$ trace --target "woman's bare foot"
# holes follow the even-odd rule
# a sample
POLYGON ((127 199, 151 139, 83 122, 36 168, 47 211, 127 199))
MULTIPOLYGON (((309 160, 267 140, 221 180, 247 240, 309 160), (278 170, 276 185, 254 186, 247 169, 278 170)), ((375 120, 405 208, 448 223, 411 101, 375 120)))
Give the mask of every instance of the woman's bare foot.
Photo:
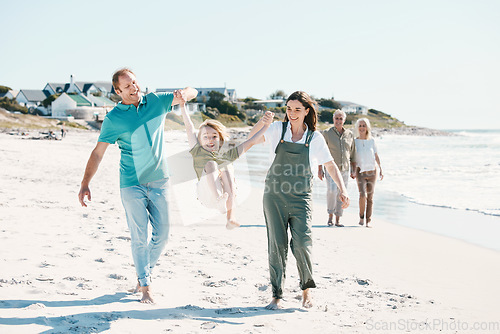
POLYGON ((311 292, 310 294, 310 289, 306 289, 302 291, 303 296, 303 300, 302 305, 304 308, 310 308, 313 306, 311 292))
POLYGON ((153 304, 154 302, 154 301, 151 295, 151 291, 149 286, 141 286, 140 289, 143 295, 140 301, 142 303, 149 304, 153 304))
POLYGON ((235 228, 240 227, 240 224, 234 220, 228 220, 226 226, 227 229, 230 230, 231 230, 235 228))
POLYGON ((362 218, 360 218, 359 223, 359 225, 363 226, 364 224, 364 219, 362 218))
POLYGON ((281 299, 273 298, 270 304, 268 304, 265 308, 269 310, 277 310, 282 308, 281 301, 281 299))

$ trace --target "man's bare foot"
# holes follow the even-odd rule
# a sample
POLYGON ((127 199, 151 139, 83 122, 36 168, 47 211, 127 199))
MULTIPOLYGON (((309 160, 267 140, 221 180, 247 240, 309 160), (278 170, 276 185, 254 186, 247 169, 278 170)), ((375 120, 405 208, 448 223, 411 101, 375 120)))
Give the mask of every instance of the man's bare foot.
POLYGON ((277 310, 283 308, 281 304, 281 299, 273 298, 270 304, 268 304, 265 308, 269 310, 277 310))
POLYGON ((149 286, 141 286, 140 289, 143 295, 140 301, 142 303, 149 304, 153 304, 154 302, 154 301, 151 295, 151 291, 149 286))
POLYGON ((363 226, 364 224, 364 219, 362 218, 360 218, 359 223, 359 225, 363 226))
POLYGON ((309 289, 304 289, 302 293, 303 295, 303 299, 302 306, 305 308, 311 308, 313 305, 312 301, 312 297, 309 289))
POLYGON ((134 294, 139 292, 140 290, 140 286, 139 282, 138 282, 135 288, 133 288, 128 290, 126 290, 130 293, 134 294))
POLYGON ((240 227, 240 224, 234 220, 228 220, 226 226, 227 229, 230 230, 231 230, 235 228, 240 227))

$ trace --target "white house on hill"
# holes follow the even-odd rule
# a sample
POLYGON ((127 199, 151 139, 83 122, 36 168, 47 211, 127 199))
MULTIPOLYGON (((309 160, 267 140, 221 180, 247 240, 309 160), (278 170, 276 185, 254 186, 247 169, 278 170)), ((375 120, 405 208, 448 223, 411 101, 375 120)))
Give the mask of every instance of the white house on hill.
POLYGON ((47 91, 51 94, 50 95, 66 93, 72 93, 81 94, 81 90, 73 84, 67 83, 47 83, 43 89, 47 91))
POLYGON ((266 106, 267 108, 271 108, 282 107, 286 106, 286 100, 282 99, 271 99, 267 100, 258 100, 254 101, 255 104, 260 105, 266 106))
POLYGON ((5 97, 9 99, 13 99, 16 98, 16 97, 19 92, 15 90, 9 90, 8 92, 4 93, 0 93, 0 98, 1 98, 5 97))
POLYGON ((48 91, 44 90, 33 90, 23 89, 18 92, 16 99, 19 104, 28 108, 34 108, 39 107, 46 98, 51 95, 48 91))
POLYGON ((99 94, 108 97, 115 92, 111 82, 98 81, 92 82, 74 82, 72 74, 69 83, 47 83, 44 89, 51 93, 49 95, 65 93, 69 93, 84 94, 85 96, 89 96, 95 94, 99 94))
POLYGON ((110 97, 111 94, 115 92, 111 82, 96 81, 94 82, 75 82, 75 85, 81 90, 83 94, 87 96, 99 94, 103 96, 110 97))
POLYGON ((105 97, 99 97, 93 96, 87 97, 82 94, 70 94, 62 93, 56 100, 52 102, 52 117, 57 118, 65 118, 69 116, 72 116, 77 119, 92 120, 96 118, 96 115, 104 115, 114 107, 115 103, 105 97))
POLYGON ((354 103, 347 101, 336 101, 342 105, 342 111, 343 111, 347 114, 358 114, 367 115, 368 113, 368 108, 365 106, 354 103))
MULTIPOLYGON (((206 103, 209 99, 209 93, 212 91, 216 91, 226 96, 225 100, 233 103, 237 101, 237 97, 236 90, 234 89, 228 89, 224 87, 220 88, 195 88, 198 92, 197 101, 199 102, 206 103)), ((181 88, 160 88, 155 91, 158 92, 172 92, 179 89, 183 89, 181 88)))

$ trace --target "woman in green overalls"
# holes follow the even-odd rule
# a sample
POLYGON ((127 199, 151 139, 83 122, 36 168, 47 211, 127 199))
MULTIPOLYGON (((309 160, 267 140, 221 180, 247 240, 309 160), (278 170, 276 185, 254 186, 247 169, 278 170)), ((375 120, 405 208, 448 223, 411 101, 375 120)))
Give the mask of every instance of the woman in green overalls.
MULTIPOLYGON (((265 133, 264 138, 275 150, 275 157, 266 177, 263 202, 264 214, 267 228, 269 265, 273 296, 272 302, 265 308, 272 309, 281 308, 288 248, 288 227, 290 227, 291 235, 290 247, 296 259, 300 280, 300 286, 303 291, 303 298, 302 305, 308 308, 312 306, 312 301, 309 289, 316 287, 312 274, 311 252, 312 244, 311 232, 312 216, 312 197, 311 191, 313 174, 310 165, 311 159, 323 165, 340 189, 340 196, 345 209, 349 204, 348 195, 340 173, 331 156, 323 136, 316 129, 317 117, 314 102, 305 92, 297 91, 290 95, 287 100, 287 109, 284 122, 274 122, 265 133)), ((261 129, 260 121, 252 130, 249 136, 261 129)))

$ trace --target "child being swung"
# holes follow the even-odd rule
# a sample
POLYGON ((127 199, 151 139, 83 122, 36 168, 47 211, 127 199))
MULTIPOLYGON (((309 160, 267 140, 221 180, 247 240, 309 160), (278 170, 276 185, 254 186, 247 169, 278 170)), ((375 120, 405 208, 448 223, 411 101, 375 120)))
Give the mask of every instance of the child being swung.
POLYGON ((193 158, 193 165, 198 178, 197 189, 197 197, 204 206, 217 209, 221 212, 226 214, 227 221, 226 228, 230 229, 240 226, 233 218, 233 212, 235 196, 234 176, 232 171, 228 165, 238 158, 254 145, 264 141, 263 136, 265 132, 273 121, 274 113, 267 111, 260 121, 263 126, 257 133, 238 146, 230 149, 225 152, 219 151, 228 138, 225 127, 222 123, 210 119, 203 122, 200 126, 197 134, 190 118, 186 111, 184 103, 180 107, 188 138, 188 142, 190 147, 190 152, 193 158))

